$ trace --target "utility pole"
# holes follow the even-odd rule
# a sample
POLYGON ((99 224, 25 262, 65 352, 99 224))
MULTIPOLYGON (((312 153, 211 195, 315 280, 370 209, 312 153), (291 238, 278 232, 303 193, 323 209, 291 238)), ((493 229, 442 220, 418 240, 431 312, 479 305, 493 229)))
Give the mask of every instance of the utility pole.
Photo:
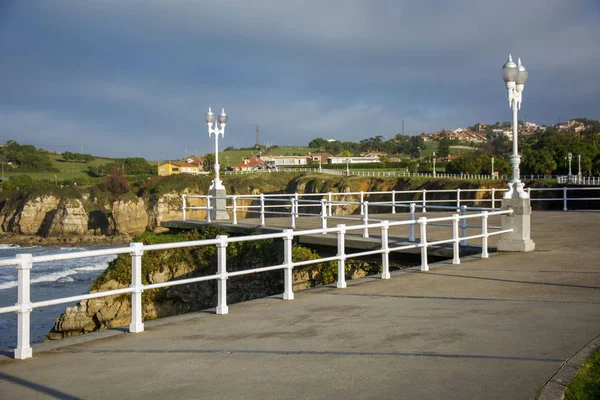
POLYGON ((259 136, 259 124, 256 124, 256 140, 255 145, 258 146, 260 145, 259 136))
POLYGON ((402 135, 406 134, 405 133, 405 123, 403 119, 402 121, 402 135))

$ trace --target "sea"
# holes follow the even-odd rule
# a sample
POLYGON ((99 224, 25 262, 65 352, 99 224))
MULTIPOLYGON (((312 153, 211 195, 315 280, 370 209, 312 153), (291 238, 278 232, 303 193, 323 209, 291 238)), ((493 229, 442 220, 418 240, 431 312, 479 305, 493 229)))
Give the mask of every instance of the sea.
MULTIPOLYGON (((109 262, 116 258, 116 255, 94 257, 43 263, 34 263, 31 270, 31 301, 34 302, 84 294, 88 293, 92 283, 108 266, 109 262)), ((31 314, 31 344, 42 342, 53 326, 56 319, 65 311, 66 307, 75 305, 77 303, 68 303, 59 305, 34 309, 31 314)), ((21 253, 29 253, 35 256, 83 251, 83 250, 104 249, 116 246, 60 247, 21 247, 17 245, 0 244, 0 259, 12 258, 21 253)), ((13 306, 17 301, 17 271, 15 266, 0 267, 0 307, 13 306)), ((17 316, 16 312, 0 314, 0 350, 4 352, 14 349, 17 344, 17 316)))

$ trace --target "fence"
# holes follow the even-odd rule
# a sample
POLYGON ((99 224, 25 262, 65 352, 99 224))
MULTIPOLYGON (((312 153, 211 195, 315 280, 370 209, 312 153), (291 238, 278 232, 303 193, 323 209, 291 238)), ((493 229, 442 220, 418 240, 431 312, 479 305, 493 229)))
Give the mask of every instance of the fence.
MULTIPOLYGON (((395 214, 398 208, 406 208, 412 203, 418 204, 424 213, 429 209, 434 209, 441 204, 459 210, 468 203, 480 205, 489 203, 489 209, 495 210, 501 199, 500 195, 507 190, 494 188, 462 189, 458 188, 454 190, 435 190, 389 191, 369 192, 282 194, 241 195, 221 197, 194 195, 182 195, 182 220, 188 220, 187 210, 203 210, 206 214, 206 221, 211 223, 211 212, 217 209, 216 200, 225 200, 224 208, 232 214, 233 225, 238 223, 238 213, 259 215, 260 226, 265 226, 265 217, 270 216, 289 216, 291 229, 296 228, 296 218, 303 216, 320 216, 325 220, 334 217, 334 212, 346 206, 358 205, 360 216, 368 215, 362 222, 368 223, 369 207, 376 207, 379 211, 383 210, 395 214), (374 196, 384 197, 389 200, 368 202, 365 198, 374 196), (439 194, 446 195, 447 199, 427 199, 430 194, 439 194), (195 206, 188 205, 189 199, 200 199, 203 204, 195 206), (349 196, 357 197, 359 201, 344 201, 349 196), (464 198, 465 194, 475 194, 475 198, 464 198), (241 205, 240 201, 251 204, 241 205), (320 200, 310 200, 318 197, 320 200), (301 209, 308 210, 300 213, 301 209), (335 200, 340 197, 344 200, 335 200)), ((532 188, 526 188, 533 202, 562 202, 563 212, 568 210, 569 201, 599 201, 600 197, 574 197, 572 193, 599 189, 586 187, 540 188, 532 188), (558 193, 557 197, 536 197, 535 193, 552 193, 558 193)))
MULTIPOLYGON (((284 286, 283 300, 294 300, 294 294, 292 288, 293 268, 322 262, 337 261, 338 265, 336 288, 346 288, 345 259, 381 254, 382 260, 381 279, 390 279, 389 256, 391 252, 409 249, 420 249, 421 262, 420 271, 429 271, 427 255, 427 247, 445 244, 453 244, 453 264, 460 264, 460 255, 459 246, 468 240, 481 239, 481 258, 488 258, 488 240, 490 236, 511 232, 512 229, 490 232, 494 227, 487 226, 489 216, 510 214, 513 210, 503 210, 467 215, 454 214, 448 217, 430 218, 424 217, 402 221, 382 221, 366 225, 339 225, 335 227, 296 231, 287 229, 280 233, 234 237, 221 235, 213 239, 194 241, 147 245, 140 243, 133 243, 128 247, 39 256, 34 257, 30 254, 18 254, 16 258, 0 260, 0 267, 16 266, 18 273, 18 299, 14 306, 0 308, 0 313, 17 312, 18 318, 17 347, 14 352, 15 359, 24 359, 32 357, 32 349, 30 343, 30 313, 36 308, 110 296, 127 294, 131 296, 132 311, 129 332, 138 333, 144 330, 142 318, 142 294, 144 290, 154 289, 205 281, 216 280, 218 289, 216 314, 228 314, 228 307, 226 298, 228 277, 246 275, 278 270, 283 270, 284 286), (131 285, 125 288, 36 302, 31 302, 31 287, 30 272, 36 263, 118 254, 131 254, 131 285), (211 275, 144 285, 142 283, 142 266, 144 252, 196 246, 217 246, 217 269, 215 274, 211 275), (277 265, 260 267, 231 272, 226 271, 226 248, 229 243, 282 238, 284 245, 283 263, 277 265), (294 237, 328 233, 337 235, 337 252, 335 256, 296 262, 292 261, 292 242, 294 237), (381 229, 381 248, 353 253, 346 253, 345 238, 347 233, 353 231, 362 231, 370 229, 381 229), (405 226, 413 227, 419 225, 420 242, 390 248, 389 237, 390 227, 405 226), (433 241, 427 241, 427 225, 452 226, 451 238, 433 241), (481 233, 467 237, 465 229, 459 235, 459 222, 466 226, 467 219, 481 219, 481 233)), ((413 234, 412 241, 416 241, 413 234)))

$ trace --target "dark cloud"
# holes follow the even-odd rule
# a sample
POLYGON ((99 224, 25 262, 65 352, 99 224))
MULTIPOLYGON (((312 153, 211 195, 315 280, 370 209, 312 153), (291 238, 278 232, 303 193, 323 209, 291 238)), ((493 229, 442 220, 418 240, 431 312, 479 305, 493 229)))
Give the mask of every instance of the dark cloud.
POLYGON ((3 57, 0 86, 0 141, 11 139, 59 150, 79 150, 81 145, 95 153, 119 156, 138 154, 151 158, 182 156, 185 148, 206 152, 212 147, 202 118, 208 106, 225 106, 230 117, 224 144, 239 147, 254 144, 254 123, 261 123, 261 138, 277 143, 302 145, 319 136, 353 141, 375 134, 391 136, 398 132, 404 119, 408 132, 416 133, 468 125, 478 121, 508 120, 510 116, 499 71, 509 52, 522 57, 531 74, 525 91, 522 115, 540 124, 580 116, 599 118, 600 90, 596 84, 600 78, 600 52, 595 50, 600 33, 600 7, 596 0, 511 0, 492 2, 475 0, 439 1, 253 1, 109 1, 99 2, 4 2, 0 12, 0 50, 3 57))

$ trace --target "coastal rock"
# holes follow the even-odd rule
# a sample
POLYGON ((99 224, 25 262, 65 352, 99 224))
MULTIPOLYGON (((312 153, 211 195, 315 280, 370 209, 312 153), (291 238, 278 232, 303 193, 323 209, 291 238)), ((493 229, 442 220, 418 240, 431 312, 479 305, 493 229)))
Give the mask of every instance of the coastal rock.
POLYGON ((181 219, 182 213, 182 204, 181 195, 177 193, 169 193, 159 197, 151 211, 153 231, 158 232, 168 230, 160 227, 161 222, 171 220, 176 220, 181 219))
POLYGON ((141 234, 145 231, 149 224, 149 217, 145 202, 141 197, 136 200, 120 200, 113 203, 111 212, 112 216, 112 227, 114 232, 131 235, 141 234))
POLYGON ((60 204, 50 223, 47 233, 48 236, 58 236, 85 235, 88 231, 88 215, 81 200, 77 199, 70 199, 62 202, 60 204))
POLYGON ((23 204, 22 209, 19 214, 15 215, 15 233, 25 234, 29 235, 42 234, 47 230, 57 210, 59 203, 59 199, 53 196, 40 196, 27 201, 23 204))

